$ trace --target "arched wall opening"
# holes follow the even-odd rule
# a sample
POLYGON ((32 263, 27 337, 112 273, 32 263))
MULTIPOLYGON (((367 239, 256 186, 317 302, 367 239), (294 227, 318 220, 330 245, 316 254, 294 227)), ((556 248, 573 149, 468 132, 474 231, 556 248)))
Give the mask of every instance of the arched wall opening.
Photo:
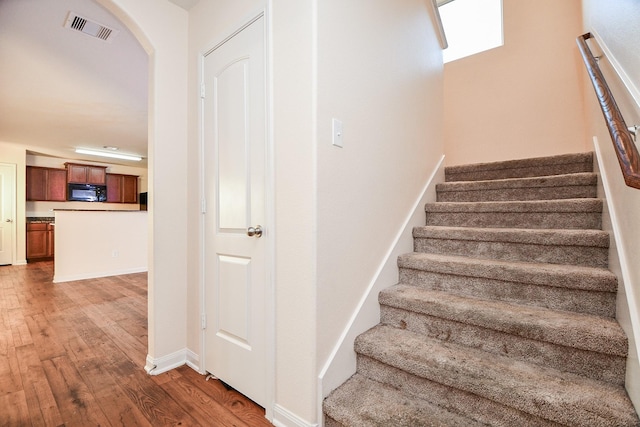
POLYGON ((187 173, 187 80, 188 12, 167 1, 143 0, 95 0, 122 22, 134 35, 149 55, 148 103, 148 225, 149 229, 148 254, 148 352, 145 369, 152 374, 184 364, 186 351, 187 239, 186 177, 187 173))

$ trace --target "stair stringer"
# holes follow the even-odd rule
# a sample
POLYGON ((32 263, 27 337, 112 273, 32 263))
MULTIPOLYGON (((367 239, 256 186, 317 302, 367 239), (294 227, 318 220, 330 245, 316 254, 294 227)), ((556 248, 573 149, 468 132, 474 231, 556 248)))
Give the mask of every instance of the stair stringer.
POLYGON ((594 165, 601 178, 598 182, 598 196, 605 200, 605 208, 602 213, 603 218, 602 229, 610 233, 609 260, 609 269, 617 276, 619 285, 617 296, 616 318, 628 338, 629 353, 627 357, 625 388, 636 410, 640 414, 640 307, 636 301, 640 301, 640 282, 634 278, 632 267, 629 260, 634 260, 628 250, 627 234, 623 231, 615 201, 615 192, 608 174, 604 154, 597 137, 593 139, 596 161, 594 165))
POLYGON ((354 350, 354 344, 356 337, 376 325, 380 322, 380 307, 378 299, 379 292, 397 283, 399 273, 398 262, 398 257, 403 254, 412 251, 414 243, 413 234, 414 227, 424 225, 424 204, 436 201, 436 185, 444 180, 444 154, 435 166, 399 230, 393 242, 372 278, 358 305, 352 314, 340 337, 319 373, 317 384, 318 390, 318 419, 323 420, 323 401, 326 396, 352 376, 356 371, 356 354, 354 350))

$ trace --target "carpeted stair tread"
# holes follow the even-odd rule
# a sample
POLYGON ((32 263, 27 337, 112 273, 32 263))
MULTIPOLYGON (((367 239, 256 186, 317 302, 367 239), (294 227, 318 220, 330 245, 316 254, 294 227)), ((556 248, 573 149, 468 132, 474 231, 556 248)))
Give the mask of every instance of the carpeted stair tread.
POLYGON ((595 198, 597 194, 597 174, 584 173, 529 177, 525 178, 512 178, 476 181, 461 181, 440 183, 436 185, 438 202, 490 201, 563 199, 582 198, 595 198))
POLYGON ((527 229, 430 226, 415 227, 413 231, 414 243, 414 251, 419 252, 472 256, 477 258, 579 265, 595 267, 608 267, 609 234, 599 230, 527 229))
MULTIPOLYGON (((475 394, 451 387, 410 373, 383 363, 375 359, 362 354, 357 354, 357 372, 377 382, 387 384, 410 396, 426 400, 453 413, 471 418, 487 426, 498 427, 530 426, 543 427, 562 427, 560 424, 532 415, 475 394)), ((326 427, 334 427, 329 423, 326 427)))
POLYGON ((605 292, 617 292, 617 280, 614 274, 605 269, 579 266, 494 260, 486 260, 459 256, 434 254, 413 252, 401 255, 398 259, 398 266, 403 269, 422 270, 461 276, 480 277, 515 282, 522 282, 540 285, 605 292))
POLYGON ((612 319, 576 313, 557 311, 541 308, 460 296, 444 292, 425 289, 414 286, 400 284, 382 291, 379 296, 380 304, 408 310, 428 315, 491 329, 518 336, 584 350, 619 356, 627 356, 627 338, 618 323, 612 319))
POLYGON ((571 154, 494 162, 481 163, 466 165, 449 166, 445 168, 445 181, 449 182, 456 181, 465 181, 499 179, 557 175, 573 173, 593 172, 593 153, 579 153, 571 154))
POLYGON ((430 427, 469 427, 485 425, 449 412, 424 400, 407 395, 395 388, 367 378, 359 374, 355 374, 339 388, 333 391, 324 401, 324 413, 335 422, 326 424, 350 427, 415 427, 419 426, 430 427))
POLYGON ((501 327, 481 326, 449 319, 447 315, 442 317, 429 314, 423 314, 419 310, 413 311, 409 308, 398 308, 390 305, 380 304, 380 323, 450 342, 459 344, 519 360, 576 374, 589 378, 623 386, 625 379, 626 357, 585 350, 541 340, 536 337, 530 338, 501 331, 501 327))
POLYGON ((548 245, 581 246, 592 246, 604 248, 609 248, 609 233, 599 230, 552 229, 483 228, 465 227, 431 226, 414 227, 413 238, 426 238, 468 240, 492 242, 506 242, 548 245))
POLYGON ((356 352, 417 376, 478 395, 524 412, 562 424, 593 427, 606 426, 639 426, 639 421, 632 405, 622 387, 523 362, 464 346, 433 339, 405 330, 379 325, 360 335, 355 342, 356 352))
POLYGON ((510 227, 519 228, 576 229, 601 229, 602 199, 563 199, 561 200, 510 201, 478 202, 441 202, 427 203, 425 207, 426 215, 426 225, 439 226, 454 226, 504 228, 510 227))

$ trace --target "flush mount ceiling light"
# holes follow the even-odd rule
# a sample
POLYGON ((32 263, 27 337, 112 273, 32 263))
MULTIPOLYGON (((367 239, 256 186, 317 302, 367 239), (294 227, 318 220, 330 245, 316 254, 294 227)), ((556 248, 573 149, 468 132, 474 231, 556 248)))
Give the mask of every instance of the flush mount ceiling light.
POLYGON ((137 161, 141 161, 142 157, 141 156, 125 154, 113 152, 101 151, 89 149, 80 148, 76 148, 75 152, 79 154, 84 154, 98 156, 113 158, 128 160, 137 161))

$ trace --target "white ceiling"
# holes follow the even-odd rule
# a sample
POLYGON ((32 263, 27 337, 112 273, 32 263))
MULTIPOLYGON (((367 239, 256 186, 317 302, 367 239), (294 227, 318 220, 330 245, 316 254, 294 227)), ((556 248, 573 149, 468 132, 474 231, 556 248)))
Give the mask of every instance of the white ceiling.
MULTIPOLYGON (((98 157, 74 155, 73 150, 77 147, 104 149, 104 145, 119 147, 120 152, 147 156, 147 115, 148 55, 130 32, 109 12, 92 0, 0 0, 0 141, 27 145, 31 151, 68 158, 100 162, 98 157), (69 11, 119 31, 112 41, 108 42, 65 28, 64 24, 69 11)), ((146 167, 146 162, 110 161, 108 162, 146 167)), ((173 0, 182 7, 191 7, 196 0, 173 0)))

